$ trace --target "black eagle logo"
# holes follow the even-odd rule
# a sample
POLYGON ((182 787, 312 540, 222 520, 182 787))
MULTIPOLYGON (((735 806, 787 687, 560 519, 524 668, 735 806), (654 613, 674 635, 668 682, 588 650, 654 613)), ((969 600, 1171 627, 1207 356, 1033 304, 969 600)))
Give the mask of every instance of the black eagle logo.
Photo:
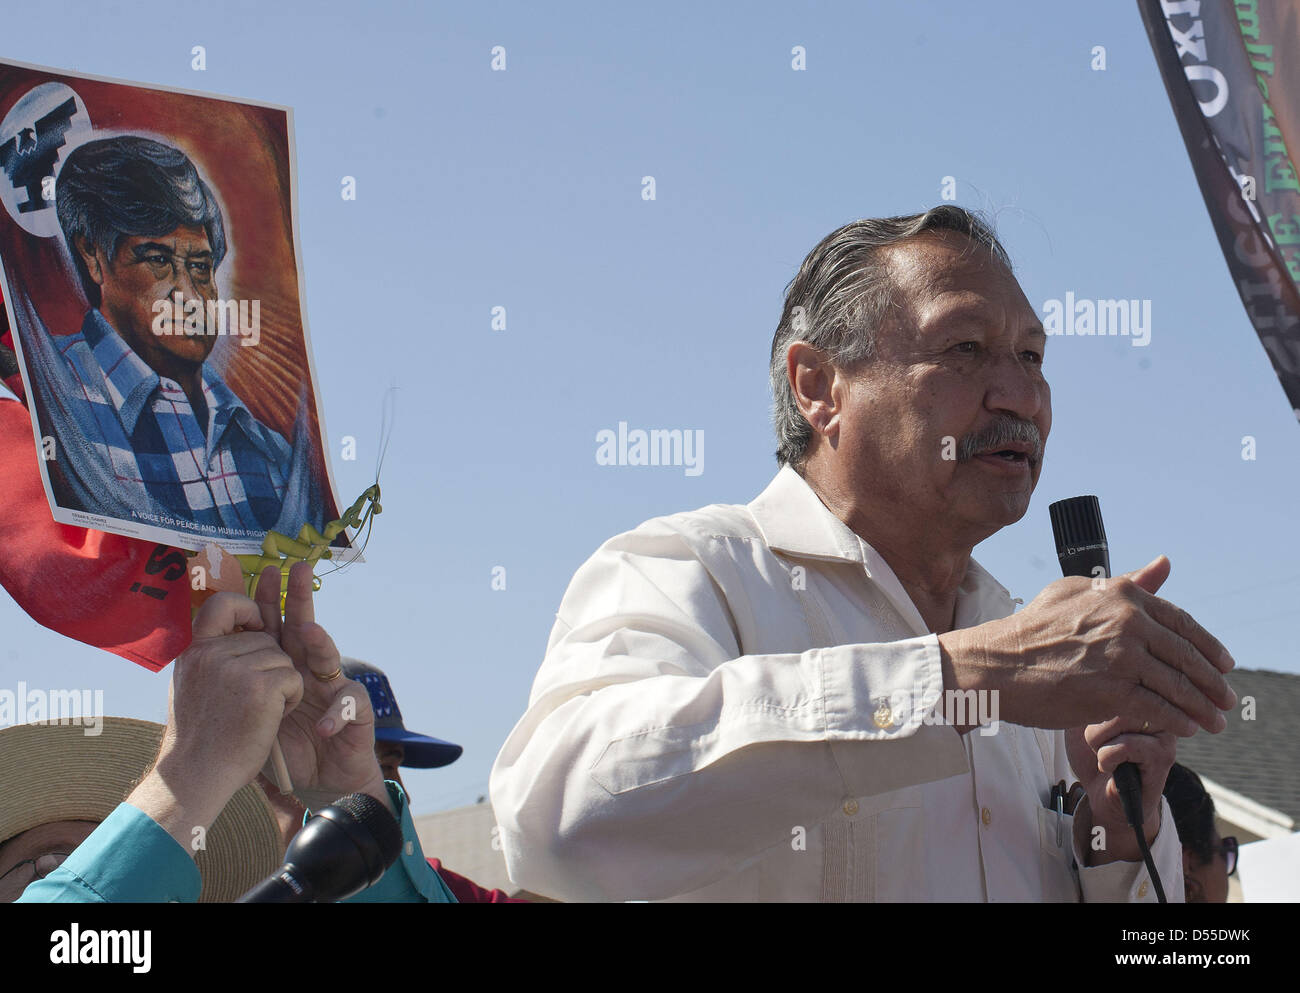
POLYGON ((15 189, 26 188, 28 201, 17 206, 21 214, 48 208, 49 202, 43 198, 41 188, 44 179, 53 175, 55 164, 76 110, 75 100, 69 97, 66 101, 36 121, 33 127, 21 128, 15 136, 0 146, 0 164, 15 189))

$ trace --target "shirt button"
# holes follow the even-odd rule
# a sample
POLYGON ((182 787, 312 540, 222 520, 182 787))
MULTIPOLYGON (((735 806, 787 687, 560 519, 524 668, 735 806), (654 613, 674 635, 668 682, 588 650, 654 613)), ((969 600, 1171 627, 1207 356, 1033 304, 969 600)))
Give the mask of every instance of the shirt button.
POLYGON ((859 811, 859 805, 856 800, 850 799, 844 803, 843 808, 844 813, 848 816, 855 816, 859 811))
POLYGON ((894 723, 892 711, 888 703, 881 702, 876 709, 873 715, 873 722, 878 728, 883 729, 891 727, 894 723))
POLYGON ((405 854, 409 856, 414 854, 414 843, 411 841, 407 841, 405 844, 405 854))
POLYGON ((1147 895, 1149 887, 1148 882, 1144 880, 1139 886, 1137 894, 1139 899, 1143 899, 1147 895))
POLYGON ((985 826, 989 826, 991 823, 992 817, 990 809, 987 807, 983 807, 981 811, 981 821, 985 826))

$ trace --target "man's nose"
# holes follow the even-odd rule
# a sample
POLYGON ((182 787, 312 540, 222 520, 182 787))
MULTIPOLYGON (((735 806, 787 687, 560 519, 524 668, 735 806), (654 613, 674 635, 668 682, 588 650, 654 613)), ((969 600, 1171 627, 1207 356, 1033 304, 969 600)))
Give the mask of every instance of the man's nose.
POLYGON ((174 277, 172 293, 180 293, 184 299, 196 299, 205 300, 208 295, 208 286, 196 282, 193 273, 183 266, 174 277))
POLYGON ((1006 412, 1025 420, 1033 420, 1042 409, 1046 401, 1047 391, 1045 380, 1037 368, 1018 356, 1007 355, 993 365, 986 393, 985 405, 993 412, 1006 412))

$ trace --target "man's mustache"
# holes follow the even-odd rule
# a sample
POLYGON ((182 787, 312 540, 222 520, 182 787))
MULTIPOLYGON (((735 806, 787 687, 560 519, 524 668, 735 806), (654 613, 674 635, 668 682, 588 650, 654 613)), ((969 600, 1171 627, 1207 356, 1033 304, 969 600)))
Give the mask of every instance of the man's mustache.
POLYGON ((967 461, 979 454, 1002 449, 1013 443, 1033 445, 1029 458, 1035 463, 1041 463, 1043 452, 1043 445, 1040 431, 1034 422, 1006 415, 1002 415, 985 428, 962 439, 958 446, 957 456, 959 462, 967 461))

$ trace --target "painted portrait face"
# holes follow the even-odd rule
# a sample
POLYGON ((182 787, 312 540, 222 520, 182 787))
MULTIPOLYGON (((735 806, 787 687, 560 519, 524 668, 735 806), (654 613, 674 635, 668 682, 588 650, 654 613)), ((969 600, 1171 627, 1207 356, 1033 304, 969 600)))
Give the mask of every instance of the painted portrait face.
POLYGON ((206 309, 207 302, 217 300, 214 257, 205 228, 194 225, 183 225, 166 234, 157 236, 129 236, 123 239, 111 260, 99 249, 83 239, 77 247, 101 293, 100 311, 129 346, 155 370, 178 360, 185 363, 202 364, 211 352, 217 338, 203 332, 186 334, 183 311, 176 315, 175 299, 179 293, 182 307, 191 300, 206 309), (161 314, 157 306, 160 301, 169 305, 161 314))

